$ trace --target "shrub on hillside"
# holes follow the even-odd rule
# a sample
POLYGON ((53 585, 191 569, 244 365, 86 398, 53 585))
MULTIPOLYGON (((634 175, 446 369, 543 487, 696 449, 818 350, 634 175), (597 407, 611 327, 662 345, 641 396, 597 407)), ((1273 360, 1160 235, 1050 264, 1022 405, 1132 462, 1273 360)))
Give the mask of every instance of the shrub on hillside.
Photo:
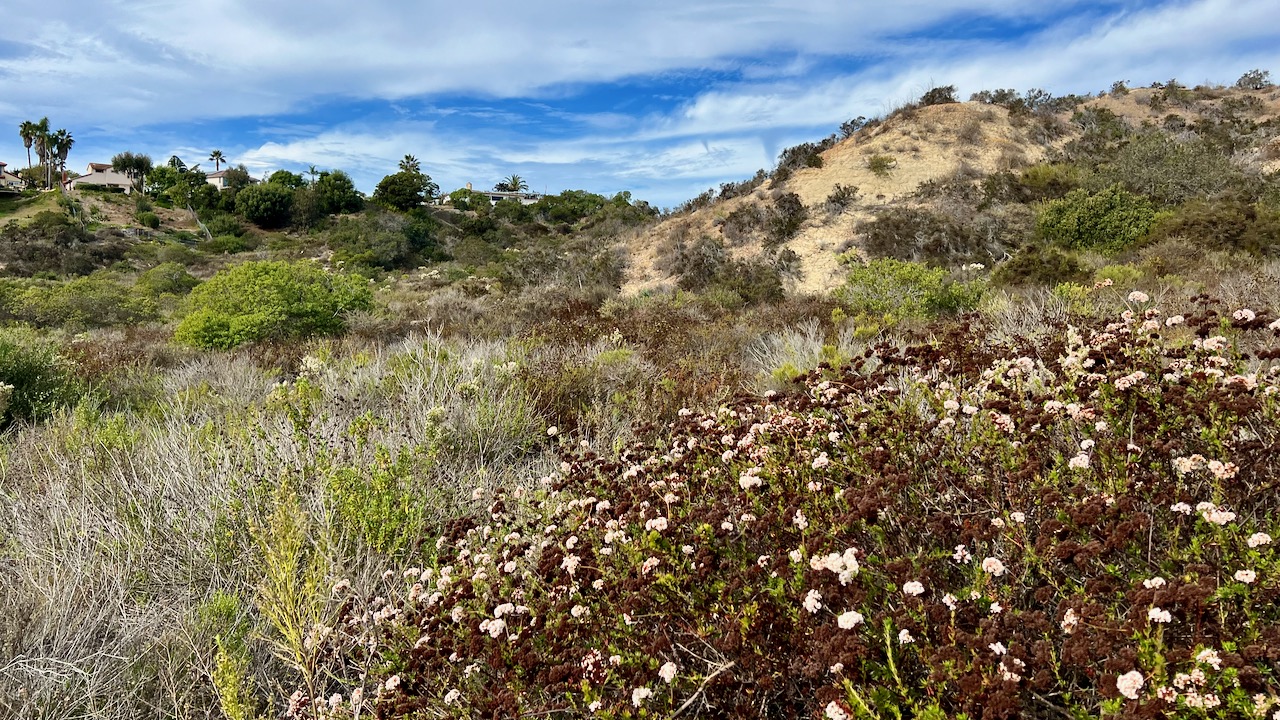
POLYGON ((1134 138, 1118 151, 1112 160, 1099 169, 1091 185, 1095 190, 1115 183, 1132 192, 1144 195, 1159 204, 1174 205, 1198 198, 1212 197, 1230 188, 1244 185, 1243 175, 1226 154, 1218 151, 1205 142, 1179 142, 1162 133, 1148 132, 1134 138))
POLYGON ((1209 250, 1241 250, 1257 255, 1275 255, 1280 249, 1280 211, 1259 204, 1253 205, 1230 199, 1221 199, 1213 201, 1196 200, 1179 207, 1161 218, 1151 230, 1150 237, 1153 242, 1175 237, 1186 238, 1209 250))
POLYGON ((1044 239, 1067 248, 1098 251, 1107 254, 1114 254, 1131 246, 1147 235, 1158 215, 1150 202, 1145 198, 1126 191, 1117 184, 1096 193, 1090 193, 1083 189, 1074 190, 1061 199, 1048 202, 1040 208, 1037 219, 1037 231, 1044 239))
POLYGON ((224 270, 192 291, 185 303, 185 316, 175 331, 175 339, 185 344, 212 349, 227 349, 249 342, 340 333, 345 327, 343 313, 353 310, 368 310, 372 304, 372 295, 365 280, 357 276, 332 274, 311 263, 267 262, 249 262, 224 270))
POLYGON ((0 329, 0 430, 17 421, 45 418, 57 408, 72 404, 78 399, 79 394, 70 365, 61 355, 57 345, 41 334, 21 327, 0 329))
POLYGON ((992 279, 995 284, 1006 286, 1023 286, 1032 285, 1049 287, 1068 282, 1083 282, 1087 277, 1087 273, 1076 257, 1055 247, 1038 244, 1033 244, 1021 248, 1008 260, 999 264, 993 272, 992 279))
POLYGON ((796 193, 786 193, 775 199, 774 204, 768 215, 767 222, 768 233, 765 242, 766 247, 775 247, 786 242, 795 236, 808 218, 808 211, 796 193))
POLYGON ((265 183, 247 187, 239 191, 235 198, 236 211, 250 221, 262 228, 278 228, 286 225, 290 222, 293 193, 289 188, 277 184, 265 183))
POLYGON ((946 85, 948 86, 935 87, 931 88, 924 93, 917 103, 922 107, 942 104, 953 104, 959 102, 955 85, 946 85))
POLYGON ((198 285, 200 281, 189 273, 183 265, 175 262, 165 262, 143 273, 137 280, 135 285, 138 290, 150 297, 158 297, 165 294, 176 295, 184 295, 198 285))
POLYGON ((857 230, 863 237, 863 247, 871 257, 914 261, 923 261, 943 265, 955 264, 973 259, 984 261, 989 260, 988 253, 978 248, 978 238, 974 237, 967 227, 953 217, 922 208, 896 207, 877 214, 874 220, 861 223, 857 230))
POLYGON ((766 225, 766 215, 755 202, 746 202, 728 214, 721 226, 721 231, 726 241, 733 245, 739 245, 755 239, 757 235, 766 225))
POLYGON ((60 327, 74 331, 81 331, 89 328, 134 325, 156 319, 159 311, 150 297, 134 292, 131 287, 108 274, 96 274, 89 277, 81 277, 63 282, 42 282, 30 284, 20 293, 9 299, 9 310, 18 320, 40 327, 60 327))
POLYGON ((886 258, 878 259, 851 269, 844 285, 835 291, 835 297, 851 309, 853 313, 898 318, 923 318, 975 309, 985 289, 982 281, 956 282, 950 280, 948 272, 941 268, 931 268, 919 263, 886 258))

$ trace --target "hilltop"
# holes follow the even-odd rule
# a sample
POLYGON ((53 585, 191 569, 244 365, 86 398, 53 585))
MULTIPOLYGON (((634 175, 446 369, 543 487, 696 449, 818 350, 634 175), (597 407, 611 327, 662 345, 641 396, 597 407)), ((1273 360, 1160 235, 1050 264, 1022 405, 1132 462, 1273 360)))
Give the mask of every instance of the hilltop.
MULTIPOLYGON (((711 237, 737 258, 773 258, 780 244, 768 242, 765 220, 751 220, 767 215, 779 197, 793 192, 807 210, 805 219, 783 246, 795 254, 787 289, 797 293, 827 293, 843 284, 847 271, 837 256, 850 251, 865 259, 874 255, 865 249, 867 224, 891 210, 928 209, 957 217, 961 223, 972 223, 973 208, 958 209, 937 196, 939 189, 966 186, 980 190, 987 179, 1005 172, 1015 175, 1047 162, 1108 162, 1104 153, 1090 159, 1077 147, 1074 155, 1068 150, 1097 132, 1099 119, 1135 133, 1151 130, 1182 142, 1192 142, 1223 126, 1238 123, 1250 126, 1248 142, 1225 153, 1244 176, 1257 178, 1280 171, 1280 141, 1276 124, 1280 111, 1280 92, 1273 86, 1260 90, 1236 87, 1167 88, 1119 88, 1096 97, 1039 98, 1040 106, 1029 110, 1023 97, 1009 91, 983 102, 912 103, 839 139, 833 136, 818 144, 786 150, 778 171, 741 183, 729 183, 687 204, 687 209, 629 238, 625 248, 631 259, 623 292, 634 293, 679 285, 679 272, 672 272, 674 245, 711 237), (842 205, 832 201, 839 188, 857 188, 857 198, 842 205), (877 156, 884 165, 878 173, 869 166, 877 156)), ((982 261, 990 267, 1008 255, 988 253, 982 261)))

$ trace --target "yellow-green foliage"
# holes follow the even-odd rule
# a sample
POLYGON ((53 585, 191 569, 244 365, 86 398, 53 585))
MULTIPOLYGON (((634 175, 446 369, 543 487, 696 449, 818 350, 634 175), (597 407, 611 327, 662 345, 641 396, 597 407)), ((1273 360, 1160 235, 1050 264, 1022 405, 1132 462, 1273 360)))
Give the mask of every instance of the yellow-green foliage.
POLYGON ((186 305, 186 316, 175 331, 175 339, 182 343, 209 349, 228 349, 247 342, 340 333, 345 327, 344 311, 370 308, 373 296, 365 280, 356 276, 330 273, 311 263, 267 262, 248 262, 219 273, 190 293, 186 305))
POLYGON ((886 178, 889 176, 890 172, 897 164, 896 158, 885 154, 875 154, 870 157, 867 162, 867 166, 877 177, 886 178))
POLYGON ((891 259, 880 259, 851 269, 845 285, 836 291, 836 297, 855 311, 881 315, 893 315, 899 317, 926 317, 971 309, 977 306, 985 289, 985 283, 980 280, 965 282, 949 282, 947 270, 928 267, 922 264, 891 259))
POLYGON ((1056 244, 1073 249, 1090 249, 1109 254, 1117 253, 1146 236, 1157 218, 1157 213, 1149 200, 1126 191, 1116 184, 1093 194, 1081 189, 1074 190, 1061 199, 1048 202, 1040 210, 1037 220, 1037 230, 1042 237, 1056 244))

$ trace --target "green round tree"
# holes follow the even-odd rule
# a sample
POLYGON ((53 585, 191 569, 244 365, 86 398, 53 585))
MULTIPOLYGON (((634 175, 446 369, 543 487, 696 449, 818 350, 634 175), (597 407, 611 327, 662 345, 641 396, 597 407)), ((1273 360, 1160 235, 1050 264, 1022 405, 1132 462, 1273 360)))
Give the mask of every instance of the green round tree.
POLYGON ((248 342, 341 333, 345 328, 344 312, 368 308, 373 302, 366 280, 357 276, 333 274, 311 263, 272 262, 248 262, 221 272, 192 291, 185 304, 186 314, 174 334, 177 342, 208 349, 229 349, 248 342))
POLYGON ((281 227, 289 222, 291 215, 293 192, 288 188, 280 185, 268 183, 246 187, 237 194, 235 200, 236 210, 247 219, 260 227, 267 228, 281 227))

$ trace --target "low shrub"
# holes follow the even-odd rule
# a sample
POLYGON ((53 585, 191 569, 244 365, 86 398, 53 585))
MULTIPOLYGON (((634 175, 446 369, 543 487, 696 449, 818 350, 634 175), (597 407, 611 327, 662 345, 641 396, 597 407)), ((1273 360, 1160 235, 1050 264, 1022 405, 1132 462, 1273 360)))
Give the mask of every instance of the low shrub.
POLYGON ((370 309, 373 297, 366 281, 358 276, 331 274, 311 263, 267 262, 247 262, 221 272, 192 291, 184 305, 185 316, 175 331, 175 339, 182 343, 208 349, 228 349, 244 343, 273 339, 297 338, 338 333, 345 328, 344 311, 370 309))
POLYGON ((835 296, 855 314, 890 316, 897 319, 935 317, 939 315, 971 310, 977 307, 984 291, 985 283, 980 280, 961 282, 950 281, 947 270, 894 259, 878 259, 852 269, 844 285, 835 291, 835 296))
POLYGON ((74 404, 81 394, 70 365, 62 356, 56 343, 32 330, 19 327, 15 328, 0 328, 0 429, 18 421, 36 420, 48 417, 55 409, 74 404))
POLYGON ((980 238, 975 237, 968 228, 953 217, 923 208, 895 207, 878 213, 874 220, 859 224, 858 231, 863 237, 863 247, 870 256, 910 261, 922 261, 945 265, 955 264, 974 259, 988 262, 990 253, 980 247, 980 238))
POLYGON ((1130 247, 1146 236, 1157 218, 1156 211, 1149 200, 1126 191, 1117 184, 1093 194, 1081 189, 1074 190, 1061 199, 1048 202, 1040 208, 1037 219, 1037 232, 1044 239, 1067 248, 1098 251, 1107 254, 1114 254, 1130 247))
POLYGON ((885 178, 889 177, 891 171, 897 164, 897 160, 892 156, 884 154, 875 154, 867 159, 867 168, 878 177, 885 178))
POLYGON ((1054 286, 1061 283, 1086 281, 1088 275, 1083 266, 1075 256, 1055 247, 1041 244, 1031 244, 1020 249, 1010 258, 996 267, 992 275, 993 282, 1002 286, 1054 286))

